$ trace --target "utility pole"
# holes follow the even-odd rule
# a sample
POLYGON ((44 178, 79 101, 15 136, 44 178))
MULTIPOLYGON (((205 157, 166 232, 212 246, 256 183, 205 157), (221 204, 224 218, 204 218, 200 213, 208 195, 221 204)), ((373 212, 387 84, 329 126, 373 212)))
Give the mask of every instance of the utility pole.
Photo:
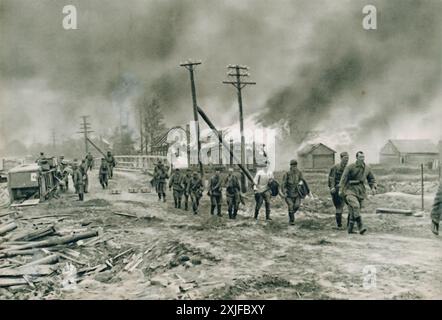
POLYGON ((245 141, 244 132, 243 113, 242 90, 245 86, 250 85, 256 85, 256 82, 251 82, 243 81, 243 78, 250 76, 248 72, 249 68, 247 66, 235 65, 227 65, 228 71, 227 75, 234 78, 230 81, 223 81, 223 84, 230 84, 234 86, 237 90, 237 94, 239 107, 240 134, 241 134, 241 165, 245 167, 245 141))
POLYGON ((89 137, 88 139, 88 134, 93 132, 95 132, 91 130, 90 123, 87 122, 87 118, 89 118, 89 116, 81 116, 81 117, 83 120, 80 130, 78 133, 84 134, 85 144, 85 150, 87 154, 89 150, 88 147, 88 143, 89 137))
POLYGON ((200 65, 203 63, 200 61, 196 62, 192 62, 189 58, 188 62, 180 63, 180 66, 184 67, 188 70, 190 74, 191 90, 193 106, 193 110, 194 120, 196 125, 197 151, 198 152, 197 157, 200 170, 200 174, 202 178, 204 174, 203 167, 200 157, 201 149, 200 132, 198 116, 198 108, 196 96, 196 90, 195 85, 194 72, 195 66, 200 65))
MULTIPOLYGON (((223 84, 231 84, 237 89, 237 93, 239 109, 240 132, 241 138, 241 166, 245 168, 245 157, 246 159, 245 150, 245 141, 244 132, 243 113, 242 89, 248 85, 256 85, 256 82, 243 81, 243 78, 249 77, 250 75, 248 72, 249 68, 247 66, 235 65, 228 65, 227 68, 228 69, 227 76, 234 78, 230 81, 223 81, 223 84)), ((246 183, 244 175, 242 176, 242 187, 244 191, 246 188, 246 183)))

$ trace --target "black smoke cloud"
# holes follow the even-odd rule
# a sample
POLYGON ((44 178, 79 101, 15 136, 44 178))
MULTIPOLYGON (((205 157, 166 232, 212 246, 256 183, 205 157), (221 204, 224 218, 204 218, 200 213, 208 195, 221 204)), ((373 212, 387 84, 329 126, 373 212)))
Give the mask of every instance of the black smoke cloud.
POLYGON ((188 58, 201 59, 204 64, 197 68, 196 78, 199 103, 217 125, 229 125, 237 121, 236 95, 232 87, 220 84, 226 77, 226 64, 237 63, 251 66, 251 77, 259 84, 244 89, 245 116, 255 114, 265 126, 287 121, 294 141, 306 131, 316 129, 342 107, 348 107, 359 119, 348 117, 328 126, 349 124, 362 126, 357 134, 363 137, 377 125, 382 132, 389 128, 389 121, 404 112, 427 109, 437 98, 437 87, 440 83, 441 24, 440 20, 441 2, 437 0, 416 1, 406 0, 370 1, 379 8, 378 31, 364 31, 361 26, 363 1, 251 0, 238 1, 192 0, 56 0, 1 0, 0 5, 0 126, 1 144, 14 139, 26 142, 48 142, 53 127, 62 138, 76 136, 81 114, 89 114, 96 134, 106 134, 119 123, 122 113, 136 132, 136 123, 134 105, 138 95, 157 96, 163 106, 168 126, 180 125, 192 119, 189 77, 186 70, 177 65, 188 58), (62 7, 70 3, 77 7, 79 29, 68 31, 62 29, 62 7), (381 126, 377 120, 383 112, 387 120, 381 126))

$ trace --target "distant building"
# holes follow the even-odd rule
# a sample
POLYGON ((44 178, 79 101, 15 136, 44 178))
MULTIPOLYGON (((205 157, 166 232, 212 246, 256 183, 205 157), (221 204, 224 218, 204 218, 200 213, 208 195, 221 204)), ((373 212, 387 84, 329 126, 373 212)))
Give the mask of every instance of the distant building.
POLYGON ((298 163, 300 168, 309 169, 319 169, 328 168, 332 167, 335 163, 335 157, 336 151, 332 149, 321 143, 315 144, 308 144, 301 148, 298 152, 298 163))
POLYGON ((433 167, 436 167, 439 160, 439 153, 438 146, 429 140, 389 140, 380 152, 380 164, 389 165, 415 166, 422 164, 433 167))

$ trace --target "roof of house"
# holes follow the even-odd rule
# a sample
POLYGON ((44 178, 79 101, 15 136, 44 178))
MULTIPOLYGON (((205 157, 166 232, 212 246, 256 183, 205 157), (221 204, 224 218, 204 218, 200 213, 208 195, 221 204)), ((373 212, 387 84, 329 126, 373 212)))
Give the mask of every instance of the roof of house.
POLYGON ((398 151, 398 152, 403 153, 439 153, 438 148, 431 140, 389 140, 398 151))
POLYGON ((322 146, 330 150, 331 152, 336 153, 336 151, 325 145, 321 143, 318 143, 314 144, 306 144, 305 146, 298 150, 298 155, 304 155, 308 154, 312 152, 319 147, 322 146))

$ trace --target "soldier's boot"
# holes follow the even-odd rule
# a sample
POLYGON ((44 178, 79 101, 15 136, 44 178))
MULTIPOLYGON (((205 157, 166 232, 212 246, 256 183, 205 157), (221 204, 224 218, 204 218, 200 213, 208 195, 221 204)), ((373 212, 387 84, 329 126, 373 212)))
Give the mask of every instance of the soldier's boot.
POLYGON ((166 195, 167 194, 163 193, 163 202, 166 202, 166 195))
POLYGON ((80 194, 79 195, 80 201, 83 201, 84 199, 84 194, 82 193, 80 194))
POLYGON ((359 232, 362 236, 367 230, 367 228, 363 225, 361 217, 358 217, 356 220, 359 231, 359 232))
POLYGON ((354 226, 354 222, 350 220, 348 226, 348 234, 354 234, 355 232, 353 230, 354 226))
POLYGON ((336 223, 338 228, 342 228, 342 214, 340 213, 336 213, 336 223))
POLYGON ((177 202, 178 206, 177 208, 181 209, 181 199, 179 198, 177 202))
POLYGON ((161 201, 161 193, 158 193, 158 200, 161 201))
POLYGON ((255 210, 254 219, 257 220, 258 220, 259 211, 257 210, 255 210))
POLYGON ((216 206, 215 205, 211 205, 211 212, 210 210, 212 216, 213 214, 214 216, 214 211, 216 206))
POLYGON ((270 211, 266 211, 266 219, 267 221, 271 221, 272 219, 270 217, 270 211))
POLYGON ((217 214, 220 218, 222 216, 221 207, 221 205, 218 205, 217 208, 217 214))
POLYGON ((293 212, 289 212, 289 224, 291 225, 295 225, 295 214, 293 212))
POLYGON ((185 201, 184 206, 184 210, 187 211, 188 211, 188 201, 185 201))
POLYGON ((174 199, 174 207, 177 208, 177 200, 175 196, 174 199))
POLYGON ((433 234, 438 235, 439 235, 439 223, 435 222, 437 221, 432 220, 431 223, 431 230, 433 234))
POLYGON ((350 220, 350 214, 348 214, 347 217, 347 228, 348 228, 350 220))

